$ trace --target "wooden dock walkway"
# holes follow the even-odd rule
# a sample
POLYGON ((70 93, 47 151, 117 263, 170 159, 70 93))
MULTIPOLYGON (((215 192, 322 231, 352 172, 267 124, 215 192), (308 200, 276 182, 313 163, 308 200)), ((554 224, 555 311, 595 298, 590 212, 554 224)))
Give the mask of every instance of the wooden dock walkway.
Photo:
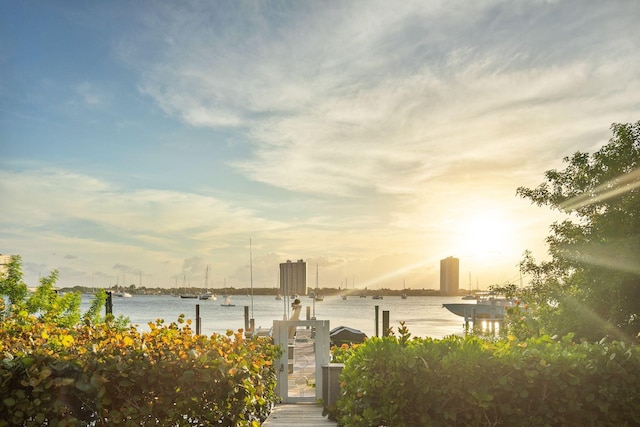
POLYGON ((322 380, 315 377, 315 340, 311 330, 304 328, 297 328, 292 364, 292 370, 287 377, 288 389, 288 396, 298 398, 311 398, 311 401, 303 402, 277 404, 267 419, 262 425, 268 427, 337 427, 337 423, 322 415, 323 406, 315 401, 315 383, 322 380))
POLYGON ((337 426, 336 422, 328 420, 328 418, 322 415, 323 409, 321 405, 314 403, 297 403, 293 404, 278 404, 262 426, 267 427, 326 427, 337 426))

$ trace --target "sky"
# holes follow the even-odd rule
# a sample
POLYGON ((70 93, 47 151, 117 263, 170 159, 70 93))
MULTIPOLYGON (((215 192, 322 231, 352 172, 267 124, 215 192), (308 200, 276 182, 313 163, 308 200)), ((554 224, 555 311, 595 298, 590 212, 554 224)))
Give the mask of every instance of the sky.
POLYGON ((640 120, 640 2, 631 0, 539 1, 510 0, 464 1, 172 1, 46 2, 25 0, 0 3, 0 253, 22 255, 24 280, 31 287, 56 268, 59 272, 58 286, 140 286, 277 287, 279 263, 304 259, 310 287, 438 289, 440 260, 449 256, 460 258, 460 287, 485 289, 494 284, 523 283, 517 267, 526 250, 545 260, 549 225, 565 216, 517 196, 516 188, 541 185, 546 170, 564 168, 563 158, 579 151, 594 153, 612 137, 610 125, 640 120))

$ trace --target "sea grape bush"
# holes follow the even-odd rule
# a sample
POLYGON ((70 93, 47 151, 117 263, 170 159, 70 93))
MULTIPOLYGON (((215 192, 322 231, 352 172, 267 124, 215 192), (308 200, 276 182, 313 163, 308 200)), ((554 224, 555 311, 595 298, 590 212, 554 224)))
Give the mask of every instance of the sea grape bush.
POLYGON ((546 336, 520 341, 512 337, 502 340, 487 340, 472 336, 462 337, 453 336, 440 340, 415 338, 411 340, 393 337, 372 338, 354 350, 346 361, 341 377, 341 392, 335 415, 343 427, 376 426, 553 426, 557 425, 616 426, 640 425, 640 348, 623 342, 575 343, 570 335, 558 340, 546 336))
POLYGON ((0 426, 62 426, 151 425, 174 426, 203 425, 236 426, 259 426, 278 399, 275 393, 276 377, 273 362, 281 354, 270 339, 245 339, 241 331, 208 336, 194 335, 189 322, 182 317, 167 326, 162 320, 149 324, 150 332, 139 332, 134 325, 125 330, 116 329, 110 322, 95 325, 82 323, 72 328, 39 321, 34 317, 23 313, 3 320, 0 335, 0 426))

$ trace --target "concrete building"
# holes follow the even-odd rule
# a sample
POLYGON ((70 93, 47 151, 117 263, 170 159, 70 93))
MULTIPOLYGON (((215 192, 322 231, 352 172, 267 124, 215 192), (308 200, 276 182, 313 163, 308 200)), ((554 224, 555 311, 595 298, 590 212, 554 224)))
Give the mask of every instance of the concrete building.
POLYGON ((459 291, 459 259, 450 256, 440 261, 440 295, 458 295, 459 291))
POLYGON ((280 293, 283 295, 306 295, 307 291, 306 272, 306 263, 301 259, 296 262, 289 261, 288 259, 286 263, 280 263, 280 293))

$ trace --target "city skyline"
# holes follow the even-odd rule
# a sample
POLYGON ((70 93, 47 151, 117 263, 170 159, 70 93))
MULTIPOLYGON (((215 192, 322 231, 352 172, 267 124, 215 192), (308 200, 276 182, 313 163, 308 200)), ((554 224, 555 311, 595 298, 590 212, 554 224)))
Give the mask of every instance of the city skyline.
POLYGON ((124 2, 7 2, 0 5, 0 254, 21 254, 26 284, 31 286, 54 269, 60 270, 58 286, 113 286, 120 280, 147 286, 203 285, 209 265, 209 287, 279 287, 279 264, 303 258, 314 275, 318 265, 319 287, 438 288, 440 260, 452 256, 460 259, 460 286, 485 289, 494 284, 519 283, 518 264, 527 249, 539 260, 547 257, 545 242, 551 223, 565 216, 515 196, 518 186, 535 187, 544 181, 544 171, 563 168, 562 159, 578 151, 594 152, 609 141, 611 123, 637 122, 640 109, 640 2, 590 1, 382 2, 124 2))

